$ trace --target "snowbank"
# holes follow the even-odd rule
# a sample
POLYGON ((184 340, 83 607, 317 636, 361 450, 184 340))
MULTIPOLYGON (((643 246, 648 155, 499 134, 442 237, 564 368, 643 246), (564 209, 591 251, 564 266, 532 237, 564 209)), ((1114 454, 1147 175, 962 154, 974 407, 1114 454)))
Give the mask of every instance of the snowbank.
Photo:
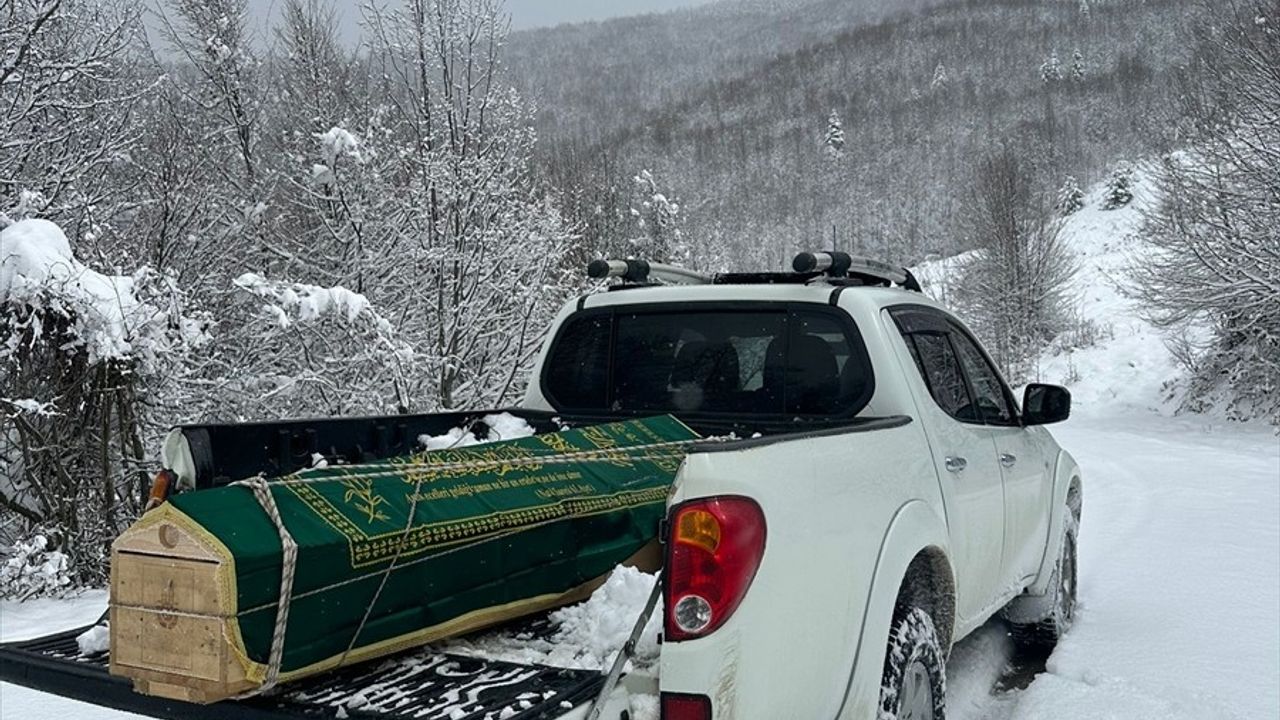
POLYGON ((1086 197, 1085 207, 1068 217, 1062 229, 1067 246, 1075 254, 1080 267, 1071 285, 1081 320, 1092 323, 1097 336, 1092 346, 1052 350, 1041 357, 1038 364, 1038 380, 1068 386, 1073 393, 1073 411, 1087 415, 1112 414, 1120 408, 1157 411, 1171 410, 1169 387, 1184 374, 1167 347, 1162 333, 1143 318, 1136 302, 1122 295, 1128 265, 1152 249, 1138 236, 1145 211, 1153 209, 1157 198, 1149 176, 1136 170, 1131 190, 1134 198, 1126 205, 1112 210, 1104 209, 1109 190, 1105 183, 1093 188, 1086 197))
POLYGON ((0 600, 0 643, 16 642, 86 625, 99 619, 108 607, 108 594, 105 589, 84 592, 72 598, 55 599, 49 598, 37 598, 21 602, 14 600, 0 600))
MULTIPOLYGON (((534 663, 568 668, 607 669, 626 640, 644 607, 657 577, 629 567, 617 567, 601 587, 585 602, 557 610, 549 616, 555 630, 549 640, 532 638, 526 635, 500 632, 449 641, 433 648, 446 652, 520 663, 534 663)), ((650 618, 636 648, 635 665, 650 666, 657 659, 662 610, 658 606, 650 618)))

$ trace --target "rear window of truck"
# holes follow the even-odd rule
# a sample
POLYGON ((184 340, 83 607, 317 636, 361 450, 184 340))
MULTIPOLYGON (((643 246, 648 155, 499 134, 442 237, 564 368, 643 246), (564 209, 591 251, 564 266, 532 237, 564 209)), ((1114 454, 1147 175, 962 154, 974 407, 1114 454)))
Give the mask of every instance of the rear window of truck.
POLYGON ((784 417, 846 417, 858 413, 870 399, 874 381, 861 335, 848 315, 834 308, 777 304, 764 307, 724 307, 674 310, 668 305, 648 309, 629 306, 582 311, 566 320, 553 341, 542 375, 543 391, 556 410, 616 414, 738 415, 784 417))

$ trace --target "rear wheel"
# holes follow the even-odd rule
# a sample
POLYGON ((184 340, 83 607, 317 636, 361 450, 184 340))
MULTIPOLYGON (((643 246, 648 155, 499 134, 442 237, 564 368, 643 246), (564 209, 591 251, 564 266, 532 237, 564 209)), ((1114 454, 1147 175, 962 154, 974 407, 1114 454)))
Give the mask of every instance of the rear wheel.
POLYGON ((1069 629, 1073 621, 1077 598, 1077 549, 1078 517, 1072 507, 1067 507, 1065 518, 1066 525, 1061 552, 1048 593, 1044 598, 1046 607, 1044 616, 1035 622, 1012 623, 1012 634, 1016 642, 1025 647, 1040 649, 1052 649, 1069 629))
POLYGON ((945 720, 945 667, 941 648, 932 619, 926 611, 915 607, 901 607, 895 614, 887 648, 882 682, 878 720, 945 720))

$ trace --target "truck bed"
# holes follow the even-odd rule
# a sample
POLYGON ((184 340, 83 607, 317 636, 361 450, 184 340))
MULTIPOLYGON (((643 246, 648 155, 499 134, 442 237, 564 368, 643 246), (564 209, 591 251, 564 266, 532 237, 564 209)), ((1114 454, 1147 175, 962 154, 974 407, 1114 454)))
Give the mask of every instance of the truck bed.
MULTIPOLYGON (((282 686, 273 694, 241 701, 225 701, 209 705, 197 705, 134 693, 129 680, 108 674, 108 655, 81 656, 76 639, 88 626, 44 637, 0 645, 0 680, 90 703, 154 717, 181 720, 271 720, 344 717, 369 720, 549 720, 563 716, 569 708, 591 701, 604 683, 600 672, 511 663, 419 649, 282 686)), ((522 625, 521 632, 547 632, 548 624, 542 619, 522 625)))

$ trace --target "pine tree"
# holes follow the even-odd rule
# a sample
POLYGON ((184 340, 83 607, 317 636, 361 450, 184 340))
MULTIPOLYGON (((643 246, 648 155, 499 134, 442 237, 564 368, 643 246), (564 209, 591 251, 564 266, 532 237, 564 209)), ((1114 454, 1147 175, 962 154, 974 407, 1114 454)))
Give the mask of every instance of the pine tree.
POLYGON ((1078 8, 1080 16, 1087 21, 1091 18, 1091 12, 1088 0, 1079 0, 1079 4, 1078 8))
POLYGON ((934 90, 944 90, 949 83, 947 70, 944 64, 940 61, 936 66, 930 86, 934 90))
POLYGON ((1084 206, 1084 194, 1074 176, 1068 174, 1059 190, 1055 204, 1055 208, 1059 214, 1064 217, 1075 212, 1084 206))
POLYGON ((1132 188, 1134 180, 1134 169, 1129 163, 1121 161, 1113 171, 1111 176, 1107 183, 1107 191, 1104 200, 1104 209, 1109 210, 1120 208, 1128 204, 1133 198, 1132 188))
POLYGON ((1061 81, 1063 77, 1060 62, 1055 50, 1044 61, 1040 67, 1040 72, 1043 83, 1049 84, 1061 81))
POLYGON ((682 241, 680 205, 661 189, 652 172, 643 168, 633 179, 638 197, 638 207, 633 206, 629 212, 635 220, 639 232, 630 241, 633 255, 654 262, 688 264, 689 251, 682 241))
POLYGON ((845 145, 845 137, 841 119, 837 111, 833 109, 828 117, 826 130, 822 143, 829 157, 834 160, 842 157, 845 145))
POLYGON ((1081 52, 1078 48, 1073 51, 1073 58, 1070 70, 1070 79, 1074 82, 1079 83, 1084 81, 1086 77, 1086 66, 1081 52))

